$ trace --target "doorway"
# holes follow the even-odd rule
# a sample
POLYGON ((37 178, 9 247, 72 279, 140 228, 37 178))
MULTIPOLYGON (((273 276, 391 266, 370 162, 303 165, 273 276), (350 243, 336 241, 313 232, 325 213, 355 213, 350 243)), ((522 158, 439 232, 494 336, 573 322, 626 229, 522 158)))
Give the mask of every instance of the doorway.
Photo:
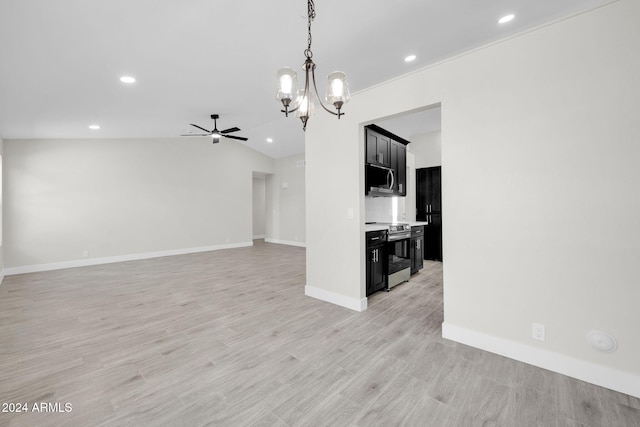
POLYGON ((257 172, 253 172, 252 183, 252 213, 253 219, 252 238, 253 240, 260 239, 265 239, 266 233, 266 174, 257 172))
POLYGON ((441 208, 442 192, 441 179, 442 170, 441 105, 435 105, 426 108, 397 115, 391 118, 380 120, 375 123, 395 134, 399 135, 411 142, 407 147, 407 194, 404 201, 406 220, 423 222, 429 225, 424 225, 424 260, 442 261, 442 223, 441 208))

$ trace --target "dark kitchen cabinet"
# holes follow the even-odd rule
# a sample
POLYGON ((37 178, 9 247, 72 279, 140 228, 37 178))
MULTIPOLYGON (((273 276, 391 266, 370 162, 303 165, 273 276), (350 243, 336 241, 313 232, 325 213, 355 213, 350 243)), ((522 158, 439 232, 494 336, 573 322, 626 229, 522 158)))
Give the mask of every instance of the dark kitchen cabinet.
POLYGON ((424 246, 423 255, 425 260, 429 260, 442 261, 443 258, 442 253, 442 227, 441 214, 429 214, 429 224, 425 226, 424 239, 424 246))
POLYGON ((413 226, 411 229, 411 237, 410 241, 411 255, 411 274, 415 274, 421 269, 423 268, 424 262, 424 226, 413 226))
POLYGON ((366 165, 365 170, 365 194, 372 196, 406 196, 406 145, 410 142, 375 125, 370 125, 365 128, 366 135, 365 156, 366 165))
POLYGON ((390 138, 372 130, 373 129, 366 129, 366 161, 368 164, 377 165, 385 167, 391 167, 390 150, 391 142, 390 138))
POLYGON ((386 289, 387 285, 386 282, 387 278, 386 271, 386 255, 385 244, 387 231, 373 231, 366 233, 366 297, 380 290, 386 289))
POLYGON ((395 178, 393 190, 398 196, 406 196, 406 147, 402 144, 395 141, 391 141, 390 151, 391 167, 395 173, 395 178))
POLYGON ((416 170, 416 219, 420 221, 425 221, 429 214, 437 213, 441 214, 441 167, 420 168, 416 170))
POLYGON ((420 168, 416 170, 416 220, 428 223, 424 227, 424 259, 442 261, 442 229, 441 202, 442 198, 441 181, 441 167, 420 168))

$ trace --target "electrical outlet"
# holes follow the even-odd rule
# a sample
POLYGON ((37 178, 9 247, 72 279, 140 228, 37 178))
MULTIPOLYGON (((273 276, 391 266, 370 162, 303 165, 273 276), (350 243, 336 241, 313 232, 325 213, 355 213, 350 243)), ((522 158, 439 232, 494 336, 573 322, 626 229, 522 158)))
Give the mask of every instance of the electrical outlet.
POLYGON ((82 253, 82 257, 88 257, 89 255, 89 254, 88 250, 84 250, 82 253))
POLYGON ((545 341, 545 327, 543 324, 533 323, 532 326, 532 338, 537 340, 544 341, 545 341))

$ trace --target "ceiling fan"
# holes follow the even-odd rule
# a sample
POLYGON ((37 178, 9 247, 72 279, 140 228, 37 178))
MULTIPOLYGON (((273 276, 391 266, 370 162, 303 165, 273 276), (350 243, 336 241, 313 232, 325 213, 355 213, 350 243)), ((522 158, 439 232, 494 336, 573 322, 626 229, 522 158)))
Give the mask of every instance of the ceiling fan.
POLYGON ((220 138, 223 137, 236 140, 247 141, 249 138, 244 137, 229 135, 227 134, 235 132, 240 131, 240 128, 234 127, 219 131, 217 128, 217 120, 220 116, 217 114, 212 114, 210 118, 214 120, 214 130, 208 130, 202 127, 195 124, 190 124, 193 126, 207 133, 193 133, 183 134, 180 136, 211 136, 213 144, 220 142, 220 138))

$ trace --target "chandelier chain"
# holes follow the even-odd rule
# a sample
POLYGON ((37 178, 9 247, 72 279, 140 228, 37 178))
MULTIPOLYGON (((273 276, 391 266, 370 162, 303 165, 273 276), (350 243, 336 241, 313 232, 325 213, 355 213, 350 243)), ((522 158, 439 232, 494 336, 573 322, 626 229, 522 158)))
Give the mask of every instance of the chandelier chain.
POLYGON ((314 20, 316 15, 315 8, 314 0, 308 0, 308 46, 304 53, 309 60, 313 55, 311 48, 312 41, 311 26, 312 21, 314 20))

